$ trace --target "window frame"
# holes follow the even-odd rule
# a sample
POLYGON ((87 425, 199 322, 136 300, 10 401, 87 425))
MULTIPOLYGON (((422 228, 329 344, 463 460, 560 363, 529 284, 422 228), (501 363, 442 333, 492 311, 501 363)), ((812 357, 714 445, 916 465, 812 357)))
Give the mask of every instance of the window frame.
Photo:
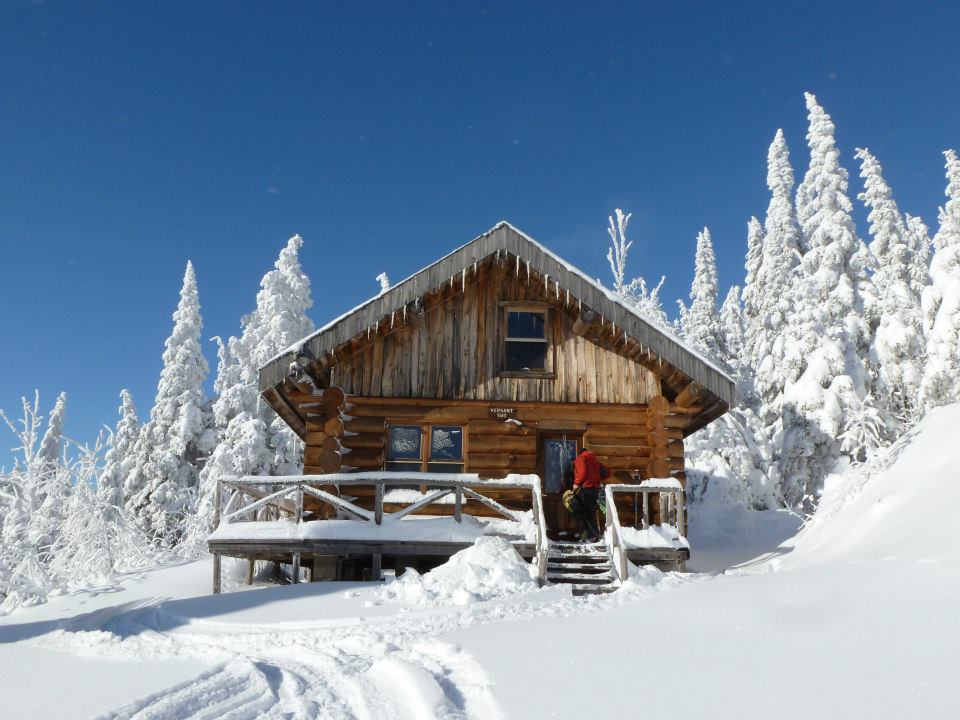
POLYGON ((556 309, 550 304, 545 302, 523 301, 499 301, 500 311, 500 325, 498 335, 498 369, 497 376, 505 378, 552 379, 556 377, 556 345, 553 338, 552 313, 556 309), (529 370, 511 370, 506 368, 507 342, 543 343, 546 347, 543 369, 529 370), (509 338, 509 316, 511 312, 519 312, 536 313, 544 316, 544 338, 509 338))
POLYGON ((467 426, 447 423, 427 423, 403 421, 392 422, 388 420, 386 424, 386 446, 384 450, 384 470, 388 472, 387 463, 400 463, 410 465, 410 471, 419 472, 438 472, 427 469, 431 463, 436 464, 460 465, 460 473, 465 472, 466 458, 468 453, 467 432, 467 426), (420 429, 420 456, 419 461, 402 459, 396 460, 390 458, 390 432, 393 427, 412 427, 417 425, 420 429), (432 431, 434 427, 449 428, 458 428, 461 432, 461 457, 459 461, 453 460, 435 460, 431 459, 432 449, 432 431))

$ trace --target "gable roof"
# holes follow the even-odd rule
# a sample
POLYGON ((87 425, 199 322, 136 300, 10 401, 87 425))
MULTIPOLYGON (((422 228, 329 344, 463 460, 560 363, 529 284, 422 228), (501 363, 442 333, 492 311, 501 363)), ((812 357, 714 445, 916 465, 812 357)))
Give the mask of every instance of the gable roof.
POLYGON ((316 359, 332 353, 334 349, 366 332, 381 321, 490 256, 505 252, 511 254, 541 275, 557 283, 565 291, 661 358, 663 362, 678 370, 729 406, 735 404, 735 386, 733 380, 716 364, 671 332, 624 303, 618 296, 507 222, 501 221, 488 231, 432 264, 337 318, 273 358, 260 368, 260 390, 265 391, 275 387, 294 374, 291 366, 301 354, 316 359))

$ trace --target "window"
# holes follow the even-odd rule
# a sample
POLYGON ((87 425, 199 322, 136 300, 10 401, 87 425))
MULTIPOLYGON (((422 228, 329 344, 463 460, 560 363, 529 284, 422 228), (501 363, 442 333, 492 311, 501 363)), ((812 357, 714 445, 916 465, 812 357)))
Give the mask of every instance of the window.
POLYGON ((429 472, 454 473, 463 473, 463 428, 450 426, 431 426, 430 456, 427 468, 429 472))
POLYGON ((385 469, 401 471, 420 471, 421 467, 422 445, 422 434, 421 427, 417 425, 394 425, 389 428, 389 442, 385 469))
POLYGON ((547 335, 547 310, 516 309, 507 307, 504 370, 524 372, 547 372, 549 341, 547 335))
POLYGON ((463 473, 463 428, 458 426, 449 426, 391 425, 389 429, 387 455, 384 469, 409 472, 424 471, 442 473, 463 473))

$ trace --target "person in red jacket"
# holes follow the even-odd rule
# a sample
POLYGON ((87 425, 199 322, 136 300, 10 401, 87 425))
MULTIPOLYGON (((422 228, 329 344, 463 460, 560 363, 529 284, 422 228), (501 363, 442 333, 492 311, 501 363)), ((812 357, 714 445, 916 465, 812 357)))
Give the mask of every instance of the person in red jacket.
POLYGON ((581 535, 581 540, 596 542, 601 538, 596 525, 596 514, 598 498, 603 480, 610 476, 609 470, 601 464, 595 454, 591 451, 584 449, 576 458, 573 465, 573 489, 575 496, 575 501, 581 506, 584 529, 581 535))

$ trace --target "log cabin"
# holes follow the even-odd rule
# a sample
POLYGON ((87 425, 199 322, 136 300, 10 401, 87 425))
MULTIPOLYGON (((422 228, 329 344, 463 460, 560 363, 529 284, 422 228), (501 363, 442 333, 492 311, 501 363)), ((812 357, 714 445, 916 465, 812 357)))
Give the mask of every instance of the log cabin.
POLYGON ((627 577, 630 562, 680 568, 689 556, 685 510, 684 439, 727 411, 735 400, 734 383, 720 367, 608 290, 505 221, 333 321, 276 356, 259 370, 261 396, 305 443, 302 476, 223 478, 217 494, 215 529, 208 543, 215 560, 215 592, 219 592, 221 555, 255 560, 290 564, 293 580, 380 578, 384 570, 429 569, 484 534, 500 535, 534 563, 541 583, 568 582, 578 592, 610 590, 627 577), (604 541, 589 546, 572 542, 578 526, 561 502, 575 456, 586 447, 613 473, 605 487, 604 541))

